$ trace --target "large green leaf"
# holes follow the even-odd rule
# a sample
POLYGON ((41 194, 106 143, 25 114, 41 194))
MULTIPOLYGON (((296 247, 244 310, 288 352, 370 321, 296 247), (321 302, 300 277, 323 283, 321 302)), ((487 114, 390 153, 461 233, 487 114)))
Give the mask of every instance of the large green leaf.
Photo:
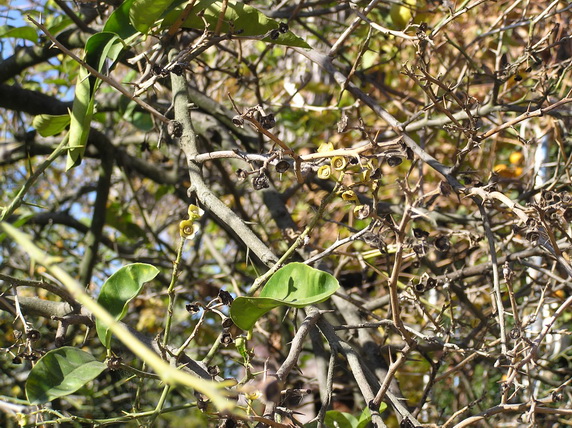
MULTIPOLYGON (((220 29, 222 33, 232 33, 239 37, 260 36, 279 28, 278 22, 265 16, 262 12, 253 7, 240 2, 229 0, 224 15, 220 29)), ((222 1, 218 0, 200 0, 195 4, 188 17, 183 24, 183 28, 205 29, 205 21, 209 31, 215 31, 221 13, 222 1)), ((295 36, 291 31, 284 33, 278 33, 276 40, 269 37, 263 38, 266 42, 298 47, 311 48, 302 38, 295 36)), ((180 15, 186 2, 182 3, 167 13, 162 24, 164 28, 170 26, 180 15)))
POLYGON ((129 12, 134 1, 135 0, 126 0, 113 12, 107 20, 103 30, 105 32, 111 32, 116 34, 124 40, 125 40, 138 33, 136 28, 131 24, 130 19, 129 12))
POLYGON ((339 287, 338 281, 330 274, 310 267, 302 263, 290 263, 277 271, 266 284, 258 297, 239 297, 235 299, 230 308, 231 318, 238 327, 245 330, 251 329, 259 318, 272 309, 279 306, 287 306, 299 308, 322 302, 329 298, 339 287))
POLYGON ((64 130, 66 126, 70 125, 70 116, 66 114, 67 115, 56 115, 42 114, 34 117, 32 125, 38 132, 42 137, 46 137, 58 134, 64 130))
POLYGON ((129 18, 131 23, 136 29, 142 33, 146 33, 160 18, 166 10, 170 7, 174 0, 134 0, 129 11, 129 18))
POLYGON ((34 43, 38 43, 38 37, 36 29, 29 26, 15 27, 7 25, 2 25, 0 28, 0 38, 8 38, 25 39, 30 41, 34 43))
MULTIPOLYGON (((97 302, 107 310, 115 319, 119 321, 126 315, 128 307, 128 303, 139 294, 143 284, 153 279, 158 274, 159 270, 155 267, 151 265, 142 263, 134 263, 121 268, 107 279, 102 288, 99 296, 97 302)), ((111 333, 105 324, 96 319, 96 328, 98 336, 102 343, 109 349, 111 340, 111 333)))
POLYGON ((73 393, 95 378, 106 369, 107 365, 98 361, 89 353, 73 347, 62 347, 48 352, 36 363, 30 372, 25 387, 26 395, 30 404, 38 404, 48 402, 60 397, 73 393))
MULTIPOLYGON (((68 158, 66 168, 69 169, 76 166, 81 162, 85 149, 90 130, 90 126, 94 111, 94 95, 102 81, 91 75, 83 66, 78 74, 70 123, 68 158)), ((102 74, 107 74, 111 70, 124 47, 123 42, 117 34, 110 32, 101 32, 90 37, 86 44, 85 51, 85 62, 102 74)))

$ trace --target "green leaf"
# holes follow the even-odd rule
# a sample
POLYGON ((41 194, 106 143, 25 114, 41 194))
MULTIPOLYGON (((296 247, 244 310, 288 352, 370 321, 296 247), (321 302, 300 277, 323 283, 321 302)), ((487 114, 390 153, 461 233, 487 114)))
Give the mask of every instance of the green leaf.
POLYGON ((131 24, 129 12, 135 0, 126 0, 109 17, 103 29, 104 32, 111 32, 116 34, 124 40, 125 40, 138 33, 137 29, 131 24))
POLYGON ((64 130, 66 126, 70 125, 70 115, 58 115, 40 114, 42 115, 35 116, 33 120, 32 125, 38 132, 42 137, 46 137, 58 134, 64 130))
MULTIPOLYGON (((279 23, 267 17, 261 12, 253 7, 240 2, 229 0, 225 11, 220 30, 223 33, 232 33, 239 37, 260 36, 279 28, 279 23)), ((210 0, 200 0, 195 4, 188 17, 183 24, 183 28, 205 29, 205 21, 209 31, 215 31, 221 12, 222 1, 210 0)), ((311 47, 302 39, 289 31, 285 33, 279 33, 278 38, 274 40, 269 37, 263 38, 265 42, 305 48, 311 47)), ((181 4, 167 13, 162 24, 163 27, 169 27, 180 15, 186 2, 181 4)))
MULTIPOLYGON (((94 111, 94 96, 101 82, 82 67, 78 74, 70 122, 69 147, 66 168, 68 170, 76 166, 81 162, 85 149, 90 130, 90 126, 94 111)), ((123 42, 117 34, 109 32, 101 32, 90 37, 86 43, 85 52, 85 62, 102 74, 107 74, 111 70, 124 47, 123 42)))
POLYGON ((310 267, 302 263, 290 263, 277 271, 266 284, 258 297, 239 297, 235 299, 230 308, 230 314, 233 321, 239 328, 246 330, 251 329, 259 318, 272 309, 279 306, 287 306, 299 308, 325 301, 340 287, 338 281, 330 274, 310 267))
POLYGON ((166 10, 170 7, 174 0, 134 0, 129 10, 129 18, 131 23, 136 29, 142 33, 147 33, 150 28, 158 21, 166 10))
POLYGON ((28 40, 34 43, 38 43, 38 36, 35 28, 29 26, 17 27, 13 27, 8 25, 0 26, 0 38, 12 38, 23 39, 28 40))
POLYGON ((107 365, 96 360, 91 354, 73 347, 62 347, 48 352, 38 360, 30 372, 25 387, 26 395, 30 404, 38 404, 48 402, 60 397, 68 395, 76 391, 90 381, 94 379, 107 368, 107 365))
MULTIPOLYGON (((371 419, 371 411, 366 406, 362 412, 358 421, 357 422, 356 428, 366 428, 370 425, 371 419)), ((381 403, 379 409, 379 413, 381 413, 386 410, 387 406, 387 404, 385 403, 381 403)))
MULTIPOLYGON (((102 287, 100 294, 97 301, 103 307, 118 321, 126 315, 128 307, 128 303, 139 294, 143 284, 155 278, 159 271, 156 267, 148 264, 138 263, 134 263, 123 267, 109 277, 102 287)), ((111 340, 111 333, 105 324, 96 319, 96 328, 98 336, 101 342, 109 349, 111 340)))

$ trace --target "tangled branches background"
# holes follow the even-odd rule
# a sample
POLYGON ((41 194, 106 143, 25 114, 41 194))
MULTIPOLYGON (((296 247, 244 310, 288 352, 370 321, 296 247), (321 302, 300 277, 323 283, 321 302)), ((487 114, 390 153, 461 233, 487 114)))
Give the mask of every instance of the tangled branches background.
POLYGON ((339 423, 343 427, 369 407, 375 426, 564 426, 571 414, 570 265, 572 202, 571 156, 572 6, 566 1, 410 1, 402 4, 387 0, 364 2, 247 2, 267 16, 306 41, 311 48, 283 46, 236 33, 153 27, 149 35, 134 43, 110 75, 132 99, 104 84, 96 97, 96 110, 83 163, 66 172, 64 157, 56 157, 35 183, 30 178, 61 141, 61 136, 41 137, 32 128, 33 115, 66 113, 72 107, 73 83, 80 68, 69 53, 80 54, 87 37, 104 26, 119 2, 17 2, 0 5, 7 24, 41 12, 48 31, 36 42, 4 37, 0 73, 1 141, 0 150, 2 219, 31 235, 35 243, 96 297, 103 282, 121 266, 134 261, 150 263, 162 271, 131 304, 123 322, 152 343, 169 318, 171 348, 187 344, 182 361, 206 379, 236 378, 238 385, 229 388, 244 412, 235 414, 216 411, 203 396, 181 387, 162 395, 159 380, 142 374, 147 368, 119 341, 109 370, 75 394, 36 409, 25 402, 24 384, 31 365, 46 351, 62 345, 81 346, 103 359, 105 351, 92 332, 93 318, 45 268, 4 235, 1 245, 2 370, 1 401, 11 405, 2 417, 3 426, 16 426, 14 414, 25 414, 27 424, 62 423, 242 426, 339 423), (258 277, 279 262, 299 261, 332 273, 343 286, 328 302, 298 310, 275 309, 260 319, 249 336, 228 322, 228 301, 262 285, 258 277), (191 203, 205 209, 197 235, 184 245, 178 265, 179 224, 191 203), (157 114, 132 101, 143 99, 157 114), (146 413, 161 402, 161 413, 146 413))

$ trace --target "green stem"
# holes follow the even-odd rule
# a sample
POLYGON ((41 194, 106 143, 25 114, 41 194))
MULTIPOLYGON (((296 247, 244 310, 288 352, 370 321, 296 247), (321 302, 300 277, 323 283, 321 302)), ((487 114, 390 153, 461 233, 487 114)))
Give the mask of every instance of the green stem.
POLYGON ((167 346, 169 340, 172 321, 174 309, 175 297, 174 289, 179 272, 179 268, 182 256, 184 245, 185 239, 181 238, 177 253, 176 259, 174 263, 172 275, 168 290, 169 303, 168 304, 168 310, 165 327, 165 330, 162 342, 163 347, 167 346))

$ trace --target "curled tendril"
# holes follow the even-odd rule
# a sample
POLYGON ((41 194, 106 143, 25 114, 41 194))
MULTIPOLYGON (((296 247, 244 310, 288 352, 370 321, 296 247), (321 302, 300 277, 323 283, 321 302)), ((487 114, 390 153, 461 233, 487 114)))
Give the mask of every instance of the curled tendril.
POLYGON ((331 167, 328 165, 323 165, 318 169, 318 173, 317 174, 320 179, 327 179, 331 176, 332 170, 331 172, 331 167))

